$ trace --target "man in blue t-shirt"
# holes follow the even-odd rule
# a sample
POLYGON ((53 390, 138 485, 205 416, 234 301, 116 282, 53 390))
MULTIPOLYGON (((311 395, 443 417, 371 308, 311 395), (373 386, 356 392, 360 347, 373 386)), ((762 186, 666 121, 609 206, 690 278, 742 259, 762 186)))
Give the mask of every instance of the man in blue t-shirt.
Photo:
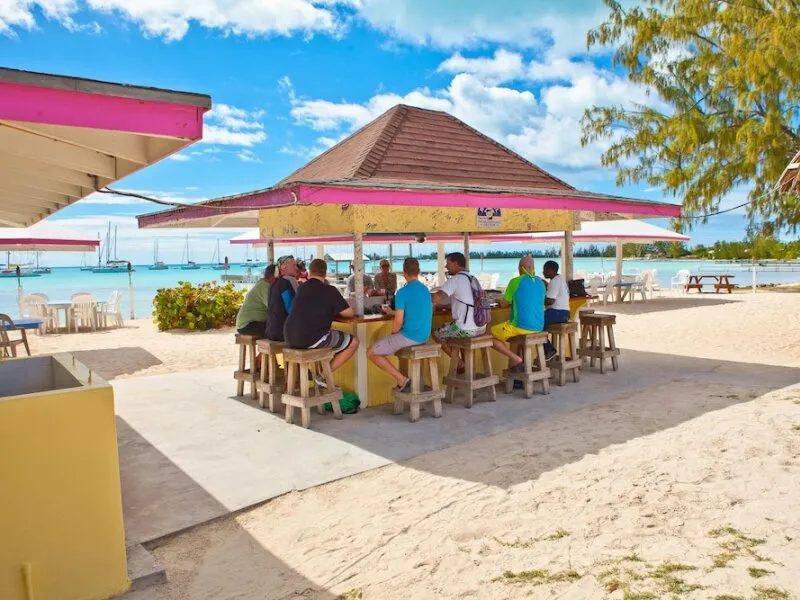
MULTIPOLYGON (((523 358, 513 353, 506 344, 507 340, 512 337, 542 331, 544 327, 544 312, 546 288, 543 281, 534 275, 534 269, 533 258, 529 255, 522 258, 519 262, 519 276, 512 279, 505 290, 504 297, 499 300, 500 306, 511 306, 511 315, 509 320, 490 327, 493 338, 493 348, 509 358, 511 371, 520 371, 523 367, 523 358)), ((552 352, 547 358, 552 358, 556 352, 552 352)))
POLYGON ((394 317, 392 334, 376 342, 368 351, 368 358, 377 366, 388 373, 396 380, 398 391, 410 392, 411 380, 398 370, 387 358, 403 348, 424 343, 428 340, 431 332, 433 306, 430 292, 427 287, 418 280, 420 269, 418 259, 410 257, 403 262, 403 273, 407 282, 405 286, 397 291, 395 298, 395 310, 385 309, 386 314, 394 317))

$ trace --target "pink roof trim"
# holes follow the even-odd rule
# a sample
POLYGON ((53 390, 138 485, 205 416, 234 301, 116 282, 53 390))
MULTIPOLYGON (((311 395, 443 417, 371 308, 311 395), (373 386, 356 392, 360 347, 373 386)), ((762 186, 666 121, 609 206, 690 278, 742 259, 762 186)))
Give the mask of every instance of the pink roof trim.
POLYGON ((54 238, 0 238, 0 245, 8 246, 15 245, 23 246, 28 245, 55 246, 83 246, 98 247, 100 242, 96 240, 52 239, 54 238))
POLYGON ((513 191, 492 193, 480 191, 456 190, 394 189, 375 187, 355 187, 300 184, 276 189, 269 189, 212 201, 188 208, 181 208, 138 216, 139 227, 143 228, 171 223, 189 222, 193 220, 233 213, 294 204, 355 204, 389 206, 469 207, 489 207, 550 210, 563 209, 577 211, 610 212, 654 218, 663 218, 680 216, 681 207, 677 205, 643 202, 602 197, 598 198, 580 197, 579 191, 574 194, 513 191))
POLYGON ((197 140, 202 139, 203 115, 207 108, 197 106, 171 103, 102 94, 97 94, 6 82, 0 82, 0 119, 97 129, 197 140))

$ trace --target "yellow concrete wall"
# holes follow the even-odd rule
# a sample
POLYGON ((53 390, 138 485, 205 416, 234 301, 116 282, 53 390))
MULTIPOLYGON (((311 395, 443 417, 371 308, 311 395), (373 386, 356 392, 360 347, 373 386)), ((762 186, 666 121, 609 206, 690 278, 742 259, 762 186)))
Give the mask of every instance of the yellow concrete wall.
POLYGON ((261 210, 259 215, 260 233, 263 239, 331 235, 347 235, 355 233, 439 233, 443 234, 472 232, 477 233, 505 233, 559 231, 573 230, 575 226, 574 212, 565 210, 555 210, 503 209, 501 227, 481 230, 477 223, 477 212, 475 208, 392 207, 363 205, 293 205, 261 210))
MULTIPOLYGON (((105 598, 126 591, 128 585, 115 417, 112 388, 100 380, 101 385, 0 398, 0 560, 0 600, 83 600, 105 598)), ((3 368, 16 361, 3 361, 3 368)))

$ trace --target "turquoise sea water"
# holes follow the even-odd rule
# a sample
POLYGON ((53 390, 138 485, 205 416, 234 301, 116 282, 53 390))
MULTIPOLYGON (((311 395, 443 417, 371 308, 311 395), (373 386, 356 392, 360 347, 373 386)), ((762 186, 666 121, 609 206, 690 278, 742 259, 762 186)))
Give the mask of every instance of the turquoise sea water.
MULTIPOLYGON (((22 278, 24 293, 39 292, 46 293, 52 302, 67 301, 72 294, 78 292, 90 292, 100 299, 106 299, 113 290, 122 290, 124 298, 124 313, 127 319, 129 314, 128 273, 110 273, 104 274, 80 271, 77 267, 52 268, 52 273, 38 277, 22 278)), ((214 270, 207 266, 199 270, 183 271, 176 266, 164 271, 149 271, 146 265, 138 266, 132 274, 135 296, 134 305, 136 318, 150 317, 152 310, 152 300, 158 288, 175 286, 179 281, 199 282, 219 280, 223 272, 214 270)), ((751 272, 740 267, 703 261, 671 261, 625 260, 623 271, 627 273, 637 270, 657 269, 657 275, 662 287, 669 287, 670 279, 682 268, 694 273, 730 273, 736 276, 735 282, 741 286, 748 286, 751 282, 751 272)), ((500 283, 508 281, 516 273, 517 261, 512 259, 484 259, 482 268, 480 259, 472 259, 471 272, 500 273, 500 283)), ((0 278, 0 313, 17 316, 17 278, 0 278)), ((615 259, 585 258, 575 258, 573 271, 607 272, 615 268, 615 259)), ((764 272, 758 274, 758 283, 786 283, 800 281, 800 272, 764 272)), ((422 271, 435 271, 437 265, 435 260, 421 261, 422 271)), ((539 274, 546 259, 536 259, 536 269, 539 274)), ((368 272, 375 273, 378 264, 369 262, 367 266, 368 272)), ((401 271, 402 259, 395 259, 394 271, 401 271)), ((235 266, 230 273, 243 273, 245 269, 235 266)))

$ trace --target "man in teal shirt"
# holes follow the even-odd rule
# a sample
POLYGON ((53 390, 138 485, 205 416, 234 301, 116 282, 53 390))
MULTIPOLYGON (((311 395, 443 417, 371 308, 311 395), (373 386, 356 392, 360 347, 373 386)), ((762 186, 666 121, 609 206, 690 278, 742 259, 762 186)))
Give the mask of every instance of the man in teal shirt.
POLYGON ((402 392, 410 391, 411 380, 394 366, 387 357, 394 354, 403 348, 428 342, 431 332, 433 306, 430 292, 426 286, 419 281, 420 267, 417 259, 410 257, 403 262, 403 273, 407 282, 405 286, 398 290, 395 299, 395 311, 387 309, 386 314, 394 317, 392 334, 376 342, 368 351, 367 357, 377 366, 391 375, 397 383, 398 390, 402 392))
POLYGON ((247 293, 237 314, 236 323, 237 334, 250 335, 265 336, 269 291, 272 284, 275 280, 275 265, 269 265, 265 270, 263 279, 257 282, 247 293))
POLYGON ((534 275, 534 267, 533 258, 529 255, 522 258, 519 262, 519 275, 510 281, 505 291, 503 298, 499 300, 500 305, 506 307, 511 306, 511 315, 509 320, 490 327, 493 338, 493 348, 509 358, 511 370, 518 371, 522 369, 523 358, 512 352, 506 343, 509 338, 542 331, 544 326, 544 316, 546 288, 543 281, 534 275))

